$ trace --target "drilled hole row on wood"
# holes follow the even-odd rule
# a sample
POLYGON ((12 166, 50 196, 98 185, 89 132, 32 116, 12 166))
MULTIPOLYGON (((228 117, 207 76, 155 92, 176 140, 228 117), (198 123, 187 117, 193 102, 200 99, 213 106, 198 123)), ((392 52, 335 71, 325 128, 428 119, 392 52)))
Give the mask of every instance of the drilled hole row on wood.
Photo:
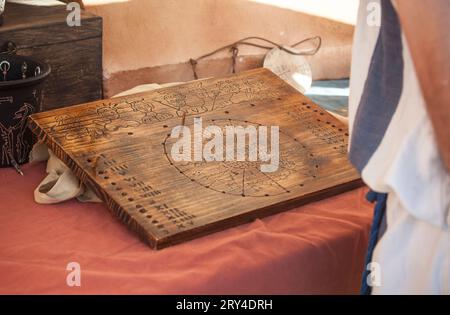
MULTIPOLYGON (((147 214, 148 210, 144 208, 141 204, 136 204, 135 207, 141 215, 145 217, 146 219, 151 220, 151 223, 157 227, 159 229, 163 229, 164 225, 162 224, 150 214, 147 214)), ((133 197, 129 197, 127 192, 123 191, 122 187, 118 186, 116 182, 113 181, 109 183, 113 188, 114 190, 120 194, 120 196, 130 202, 134 202, 135 201, 133 197)), ((106 173, 105 171, 100 170, 96 172, 99 176, 106 180, 109 180, 110 178, 106 173)), ((90 158, 86 159, 87 163, 91 163, 94 161, 90 158)))
MULTIPOLYGON (((316 113, 318 113, 322 116, 326 114, 322 111, 317 110, 319 109, 312 109, 312 107, 306 102, 302 102, 302 105, 316 113)), ((324 121, 327 125, 331 125, 331 127, 336 128, 337 128, 337 126, 333 124, 332 125, 330 121, 324 121)), ((345 131, 341 128, 338 128, 339 133, 345 131)), ((345 136, 349 136, 348 132, 345 132, 344 134, 345 136)), ((322 120, 318 118, 317 121, 318 122, 322 122, 322 121, 322 120)))
MULTIPOLYGON (((319 118, 317 118, 316 121, 319 122, 323 122, 328 125, 329 125, 333 128, 337 128, 337 129, 339 132, 344 132, 344 135, 346 137, 350 136, 349 135, 347 131, 346 133, 342 128, 338 128, 335 124, 333 124, 329 121, 323 120, 319 118)), ((320 111, 318 109, 314 109, 306 102, 302 102, 303 107, 304 106, 315 113, 319 113, 319 115, 324 116, 326 112, 320 111)), ((341 144, 343 145, 335 146, 332 148, 335 150, 345 150, 346 146, 345 144, 341 144)))

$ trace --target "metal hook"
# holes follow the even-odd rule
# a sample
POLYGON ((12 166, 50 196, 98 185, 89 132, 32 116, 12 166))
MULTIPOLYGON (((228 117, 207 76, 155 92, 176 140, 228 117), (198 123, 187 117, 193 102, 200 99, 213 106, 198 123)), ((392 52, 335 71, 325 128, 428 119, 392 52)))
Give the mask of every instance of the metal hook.
POLYGON ((25 62, 24 61, 21 68, 22 74, 22 78, 24 79, 26 78, 26 74, 28 67, 27 63, 25 62))
POLYGON ((41 71, 40 67, 38 66, 36 66, 35 71, 35 76, 36 76, 40 75, 41 71))
POLYGON ((8 72, 10 69, 10 63, 8 61, 4 60, 5 61, 0 62, 0 70, 2 71, 3 75, 3 81, 6 81, 6 76, 8 72))

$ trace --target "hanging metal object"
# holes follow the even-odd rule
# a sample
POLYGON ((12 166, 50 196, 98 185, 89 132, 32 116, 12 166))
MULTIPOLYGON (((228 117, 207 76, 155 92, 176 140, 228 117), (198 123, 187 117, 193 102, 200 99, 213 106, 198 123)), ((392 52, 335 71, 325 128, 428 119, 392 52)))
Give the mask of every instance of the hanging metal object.
POLYGON ((21 70, 22 74, 22 79, 26 79, 26 75, 28 67, 27 63, 25 61, 24 63, 23 61, 21 70))
POLYGON ((3 77, 3 81, 5 81, 7 80, 7 76, 8 72, 10 69, 10 63, 8 61, 4 60, 2 61, 0 61, 0 70, 2 73, 3 77))

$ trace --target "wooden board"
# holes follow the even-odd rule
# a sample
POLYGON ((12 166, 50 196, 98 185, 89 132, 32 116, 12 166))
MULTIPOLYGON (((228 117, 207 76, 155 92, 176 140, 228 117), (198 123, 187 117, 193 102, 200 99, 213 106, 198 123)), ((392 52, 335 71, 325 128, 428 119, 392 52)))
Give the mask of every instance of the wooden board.
POLYGON ((113 213, 153 248, 164 247, 287 209, 357 187, 360 183, 359 176, 349 163, 346 155, 348 135, 344 125, 267 69, 260 68, 225 78, 198 81, 145 93, 100 101, 31 115, 30 128, 42 140, 73 170, 75 174, 101 197, 113 213), (278 170, 272 173, 265 173, 252 161, 176 162, 170 154, 175 139, 169 136, 173 127, 181 124, 185 112, 185 126, 192 127, 194 117, 202 117, 204 129, 209 125, 262 126, 280 126, 280 162, 278 170))
POLYGON ((32 56, 40 59, 50 64, 52 71, 45 84, 43 94, 42 110, 46 110, 98 100, 102 98, 102 18, 82 10, 81 17, 81 26, 69 27, 66 21, 69 11, 65 10, 67 5, 61 2, 62 5, 42 6, 27 4, 7 3, 5 13, 5 20, 4 25, 0 27, 0 48, 8 41, 12 41, 18 48, 17 55, 32 56))

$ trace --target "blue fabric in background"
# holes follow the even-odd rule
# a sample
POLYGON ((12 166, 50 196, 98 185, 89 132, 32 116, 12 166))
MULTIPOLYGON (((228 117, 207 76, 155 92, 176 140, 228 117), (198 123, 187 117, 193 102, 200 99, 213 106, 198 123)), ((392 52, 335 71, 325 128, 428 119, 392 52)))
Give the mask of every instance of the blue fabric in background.
POLYGON ((343 79, 339 80, 321 80, 313 81, 311 87, 306 91, 305 95, 312 99, 316 103, 326 110, 330 111, 339 115, 346 117, 348 116, 348 107, 349 85, 349 79, 343 79))

